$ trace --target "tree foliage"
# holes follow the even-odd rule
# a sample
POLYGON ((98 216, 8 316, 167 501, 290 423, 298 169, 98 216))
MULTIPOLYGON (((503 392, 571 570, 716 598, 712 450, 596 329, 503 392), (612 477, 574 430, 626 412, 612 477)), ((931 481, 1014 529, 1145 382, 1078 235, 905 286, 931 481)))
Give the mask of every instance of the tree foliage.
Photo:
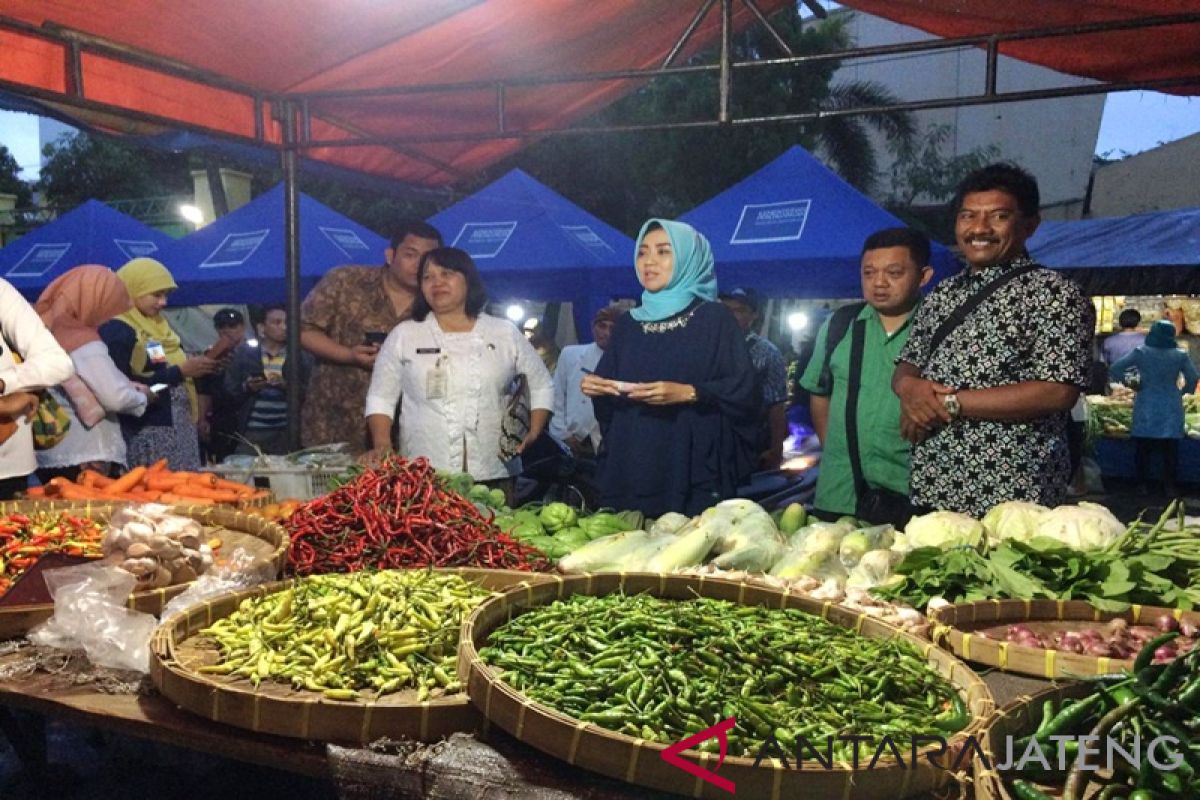
POLYGON ((8 193, 16 195, 17 199, 16 204, 18 208, 30 205, 32 201, 32 190, 29 183, 20 178, 20 166, 11 152, 6 146, 0 144, 0 193, 8 193))
POLYGON ((892 168, 889 204, 904 207, 910 206, 919 201, 926 204, 939 204, 950 200, 959 182, 970 173, 1000 159, 1001 151, 995 144, 976 148, 962 154, 947 156, 943 154, 954 130, 948 125, 934 125, 918 136, 897 145, 896 160, 892 168))
MULTIPOLYGON (((553 137, 537 143, 480 177, 479 185, 517 165, 624 231, 634 233, 647 216, 675 217, 729 187, 797 143, 822 154, 845 179, 862 189, 871 190, 877 179, 877 163, 868 129, 880 131, 888 142, 903 143, 914 133, 911 116, 904 112, 866 116, 832 116, 800 123, 743 124, 632 133, 586 134, 553 137)), ((873 105, 896 101, 884 87, 870 82, 831 83, 839 62, 831 59, 798 67, 764 66, 735 70, 731 108, 734 118, 840 109, 865 103, 873 105)), ((695 121, 714 118, 720 99, 715 75, 688 74, 657 78, 582 123, 591 126, 695 121)), ((803 24, 794 6, 772 17, 772 23, 797 55, 836 52, 851 44, 843 19, 803 24)), ((756 24, 734 39, 734 60, 757 60, 782 55, 766 31, 756 24)), ((717 58, 715 49, 694 56, 691 63, 711 63, 717 58)))
POLYGON ((72 208, 89 199, 106 200, 157 197, 189 193, 191 189, 188 155, 131 145, 112 139, 79 132, 64 135, 42 148, 46 161, 41 171, 40 187, 49 205, 65 209, 72 208))

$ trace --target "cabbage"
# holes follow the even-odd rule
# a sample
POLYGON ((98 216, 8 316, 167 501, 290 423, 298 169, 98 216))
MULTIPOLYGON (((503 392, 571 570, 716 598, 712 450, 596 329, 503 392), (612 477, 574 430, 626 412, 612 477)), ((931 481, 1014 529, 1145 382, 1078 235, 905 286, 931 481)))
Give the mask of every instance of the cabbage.
POLYGON ((891 548, 894 540, 894 528, 890 525, 881 525, 853 531, 845 536, 841 541, 838 549, 840 561, 849 569, 854 568, 869 551, 891 548))
POLYGON ((655 521, 648 531, 652 534, 662 533, 675 534, 690 521, 689 517, 683 514, 676 512, 668 512, 655 521))
POLYGON ((935 511, 924 515, 915 517, 906 526, 903 537, 898 537, 896 542, 902 546, 895 549, 914 549, 924 547, 932 547, 946 549, 962 547, 978 547, 984 536, 984 527, 980 522, 965 514, 949 511, 935 511))
POLYGON ((1083 502, 1076 506, 1064 505, 1047 511, 1040 519, 1036 532, 1036 536, 1051 538, 1070 548, 1078 550, 1095 550, 1104 548, 1120 537, 1127 528, 1107 508, 1099 504, 1083 502))
MULTIPOLYGON (((844 523, 834 523, 815 521, 802 527, 790 536, 786 537, 790 547, 802 547, 812 535, 818 531, 829 531, 836 535, 837 539, 831 545, 836 549, 841 537, 855 528, 844 523)), ((814 544, 819 549, 824 549, 830 544, 826 538, 820 545, 814 544)))
POLYGON ((753 501, 741 499, 730 499, 722 502, 704 512, 700 518, 720 532, 713 549, 717 556, 711 563, 719 569, 764 572, 780 558, 787 546, 786 539, 779 531, 769 513, 753 501))
POLYGON ((649 534, 641 530, 633 530, 597 538, 579 548, 558 562, 558 568, 564 572, 580 572, 611 571, 619 568, 621 561, 637 548, 647 542, 649 534))
POLYGON ((788 580, 809 577, 824 581, 832 579, 840 586, 845 582, 846 570, 833 551, 824 552, 806 551, 792 548, 770 569, 769 575, 788 580))
POLYGON ((649 568, 649 562, 677 538, 673 534, 661 533, 651 533, 638 545, 615 561, 608 571, 625 572, 637 572, 656 571, 649 568))
POLYGON ((850 573, 846 583, 847 588, 870 589, 888 582, 895 577, 903 576, 892 576, 892 570, 903 558, 903 554, 890 550, 880 549, 867 552, 850 573))
POLYGON ((662 533, 654 535, 668 538, 665 546, 652 555, 641 569, 650 572, 668 572, 695 566, 703 563, 720 536, 720 531, 715 526, 704 524, 702 515, 695 518, 673 535, 662 533))
POLYGON ((994 506, 983 518, 982 523, 987 533, 989 544, 994 545, 1006 539, 1014 539, 1020 541, 1028 541, 1035 535, 1042 515, 1050 509, 1038 504, 1026 501, 1007 501, 994 506))

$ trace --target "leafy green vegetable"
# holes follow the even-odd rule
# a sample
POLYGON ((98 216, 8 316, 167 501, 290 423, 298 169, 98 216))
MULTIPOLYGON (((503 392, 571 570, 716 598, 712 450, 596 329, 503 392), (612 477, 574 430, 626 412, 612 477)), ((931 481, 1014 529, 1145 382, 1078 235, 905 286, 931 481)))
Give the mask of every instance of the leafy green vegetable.
POLYGON ((950 603, 995 598, 1082 599, 1104 610, 1122 611, 1132 604, 1153 605, 1190 609, 1200 604, 1200 530, 1186 527, 1179 512, 1176 530, 1167 530, 1166 522, 1178 510, 1173 505, 1153 527, 1137 520, 1116 540, 1102 550, 1078 551, 1054 539, 1035 537, 1029 541, 1006 540, 987 554, 968 549, 945 550, 928 546, 911 551, 895 569, 904 580, 872 590, 878 596, 924 608, 933 597, 942 597, 950 603))

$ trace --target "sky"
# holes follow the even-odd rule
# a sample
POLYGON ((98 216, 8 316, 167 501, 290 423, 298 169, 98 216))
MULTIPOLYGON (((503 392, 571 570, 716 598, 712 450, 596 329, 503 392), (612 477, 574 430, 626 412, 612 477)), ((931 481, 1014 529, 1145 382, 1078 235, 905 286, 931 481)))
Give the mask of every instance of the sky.
POLYGON ((1133 154, 1200 131, 1200 97, 1183 97, 1143 91, 1114 93, 1108 94, 1095 152, 1101 155, 1117 156, 1123 151, 1133 154))

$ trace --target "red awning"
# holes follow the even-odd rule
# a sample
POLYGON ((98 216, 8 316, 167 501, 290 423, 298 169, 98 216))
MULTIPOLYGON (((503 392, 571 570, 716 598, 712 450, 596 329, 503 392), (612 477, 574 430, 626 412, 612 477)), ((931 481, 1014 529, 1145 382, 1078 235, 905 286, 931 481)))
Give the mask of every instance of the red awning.
MULTIPOLYGON (((1001 2, 980 2, 968 0, 839 0, 845 6, 929 32, 943 39, 1024 31, 1034 28, 1067 28, 1107 22, 1200 12, 1200 2, 1189 0, 1008 0, 1001 2)), ((1200 22, 1131 30, 1075 34, 1063 37, 1035 38, 1000 43, 1000 53, 1062 72, 1112 83, 1194 78, 1200 70, 1200 22)), ((1178 94, 1200 94, 1200 83, 1161 90, 1178 94)))
MULTIPOLYGON (((505 131, 560 128, 606 105, 637 85, 625 78, 583 83, 536 83, 542 77, 654 68, 661 64, 705 2, 701 0, 384 0, 209 0, 203 3, 150 0, 5 0, 0 10, 0 89, 32 97, 83 122, 117 132, 152 133, 174 126, 278 145, 283 137, 271 114, 279 98, 304 98, 312 119, 307 141, 328 143, 367 138, 369 146, 307 148, 306 157, 431 188, 455 183, 518 150, 529 138, 484 139, 496 130, 498 108, 502 102, 505 131), (418 94, 329 97, 318 92, 365 92, 382 87, 458 84, 479 83, 469 91, 424 91, 418 94), (494 81, 531 81, 509 85, 499 99, 494 81), (79 43, 78 69, 71 69, 72 41, 79 43), (149 55, 139 65, 114 54, 149 55), (422 138, 400 147, 383 139, 422 138)), ((1178 0, 1010 0, 988 4, 963 0, 847 0, 846 5, 949 38, 1199 11, 1200 2, 1178 0)), ((1200 23, 1059 38, 1033 38, 1001 43, 1005 55, 1109 83, 1196 76, 1200 59, 1200 23)), ((718 41, 721 3, 715 3, 680 55, 684 57, 718 41)), ((732 2, 734 28, 741 29, 756 22, 746 2, 732 2)), ((795 0, 757 0, 757 7, 769 15, 795 0)), ((1200 93, 1200 85, 1171 89, 1180 93, 1200 93)))
MULTIPOLYGON (((67 46, 38 36, 38 30, 87 36, 178 63, 176 76, 129 64, 86 46, 81 61, 82 99, 105 105, 70 112, 73 117, 108 129, 139 132, 173 121, 198 130, 251 138, 259 125, 266 143, 280 143, 280 129, 270 116, 272 99, 287 94, 470 82, 483 83, 477 91, 343 98, 309 98, 313 142, 359 137, 429 136, 448 130, 467 134, 494 131, 498 97, 487 81, 659 67, 703 3, 698 0, 412 0, 401 4, 374 0, 209 0, 203 4, 146 0, 7 0, 0 9, 7 19, 29 24, 27 30, 0 29, 0 87, 52 102, 70 93, 67 46), (135 122, 122 121, 112 114, 114 107, 150 115, 135 122), (214 76, 229 82, 224 89, 205 85, 214 76), (196 79, 188 78, 188 68, 206 73, 196 79)), ((527 139, 515 139, 309 149, 305 156, 419 185, 440 186, 461 180, 517 150, 527 139)), ((505 125, 512 130, 560 126, 598 109, 633 88, 629 81, 513 86, 504 97, 505 125)), ((720 39, 719 4, 708 14, 681 54, 682 58, 720 39)), ((744 3, 736 3, 733 21, 738 30, 756 21, 744 3)), ((757 7, 769 15, 791 0, 758 0, 757 7)))

